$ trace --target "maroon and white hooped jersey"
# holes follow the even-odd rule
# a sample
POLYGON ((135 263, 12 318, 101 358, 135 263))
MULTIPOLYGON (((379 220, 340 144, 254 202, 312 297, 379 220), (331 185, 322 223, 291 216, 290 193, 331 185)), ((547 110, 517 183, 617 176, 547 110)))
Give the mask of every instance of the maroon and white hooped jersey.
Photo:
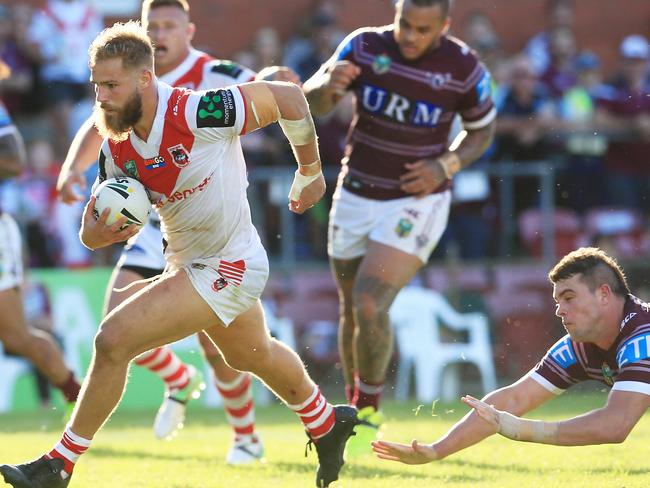
POLYGON ((650 305, 630 294, 626 300, 619 333, 609 350, 603 350, 591 343, 575 342, 567 335, 554 344, 536 367, 528 375, 551 392, 558 394, 575 384, 588 380, 595 380, 603 382, 615 390, 636 392, 650 395, 650 305))
POLYGON ((256 77, 255 72, 237 63, 228 60, 216 59, 205 53, 191 48, 189 54, 181 64, 173 70, 158 77, 162 81, 174 87, 183 87, 195 90, 204 90, 218 88, 251 81, 256 77))
MULTIPOLYGON (((367 198, 385 200, 411 196, 400 188, 399 177, 407 171, 405 164, 427 158, 435 158, 447 150, 450 128, 455 115, 459 113, 466 129, 481 129, 493 121, 497 114, 491 96, 491 79, 488 71, 466 44, 451 36, 442 36, 440 46, 414 60, 408 60, 403 57, 395 40, 392 25, 378 28, 362 28, 352 33, 338 46, 337 51, 320 70, 325 70, 338 61, 350 61, 361 68, 361 73, 350 86, 356 97, 356 116, 352 124, 343 161, 343 185, 347 190, 367 198)), ((448 184, 436 189, 442 191, 448 188, 448 184)))
POLYGON ((150 192, 155 206, 161 218, 164 237, 168 244, 165 253, 168 262, 177 265, 186 264, 197 258, 204 258, 217 255, 224 259, 237 261, 264 251, 261 241, 252 223, 246 191, 248 185, 245 163, 239 138, 245 126, 246 111, 243 97, 238 87, 195 92, 180 88, 174 88, 158 80, 158 105, 152 128, 147 141, 142 141, 132 130, 127 140, 119 143, 105 140, 100 151, 98 182, 111 177, 128 176, 138 179, 150 192))

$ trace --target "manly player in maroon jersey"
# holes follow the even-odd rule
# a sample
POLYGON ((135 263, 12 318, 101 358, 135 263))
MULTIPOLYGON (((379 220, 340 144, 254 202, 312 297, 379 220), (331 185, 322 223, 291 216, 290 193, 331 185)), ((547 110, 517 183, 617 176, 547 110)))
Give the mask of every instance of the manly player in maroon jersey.
MULTIPOLYGON (((219 60, 193 48, 191 43, 196 27, 190 20, 188 3, 184 0, 146 0, 142 6, 142 22, 155 46, 155 70, 161 80, 171 85, 198 90, 217 88, 253 80, 257 75, 247 68, 227 60, 219 60)), ((207 336, 199 334, 199 341, 205 357, 214 372, 216 386, 223 401, 227 418, 234 431, 234 442, 226 457, 227 463, 237 465, 257 461, 263 457, 263 445, 255 430, 255 418, 251 375, 230 368, 207 336)), ((202 373, 192 366, 183 362, 168 345, 147 352, 135 360, 136 364, 146 368, 163 380, 167 391, 154 423, 154 434, 161 439, 171 438, 183 426, 187 401, 196 397, 203 384, 202 373)), ((162 235, 157 214, 152 212, 153 217, 138 235, 127 244, 112 276, 106 301, 106 314, 146 285, 141 281, 161 274, 165 266, 162 248, 162 235)), ((95 129, 91 118, 80 130, 75 138, 60 172, 57 187, 62 201, 69 203, 86 198, 75 193, 75 185, 85 186, 84 172, 96 159, 102 140, 95 129)), ((258 78, 271 75, 273 80, 299 82, 298 76, 286 67, 268 67, 258 74, 258 78)))
POLYGON ((564 256, 548 274, 554 286, 553 295, 556 305, 556 315, 560 318, 568 334, 553 345, 537 366, 517 382, 488 394, 482 401, 466 395, 462 400, 476 410, 469 413, 441 438, 430 444, 421 444, 415 439, 410 445, 379 441, 373 443, 373 448, 379 458, 411 464, 420 464, 441 459, 470 446, 497 432, 513 440, 557 445, 572 446, 623 442, 650 406, 650 305, 631 295, 623 272, 615 260, 597 248, 581 248, 564 256), (601 381, 611 388, 605 406, 576 417, 557 422, 523 419, 519 417, 558 395, 571 386, 587 380, 601 381))
MULTIPOLYGON (((73 373, 65 363, 62 351, 53 339, 48 334, 29 326, 25 318, 23 303, 23 267, 22 244, 19 227, 13 217, 0 208, 0 348, 30 361, 63 395, 67 404, 66 411, 70 411, 79 394, 80 386, 73 373)), ((24 143, 4 104, 0 100, 0 182, 19 175, 25 165, 26 155, 24 143)), ((0 59, 0 81, 10 76, 10 68, 0 59)))
POLYGON ((471 50, 461 41, 446 34, 449 24, 449 0, 400 0, 396 3, 394 24, 377 28, 362 28, 349 35, 339 46, 335 53, 303 87, 313 114, 320 115, 328 113, 347 90, 356 95, 356 115, 351 128, 330 216, 328 249, 339 292, 341 308, 339 343, 348 401, 359 408, 361 416, 371 415, 378 407, 393 343, 387 311, 397 293, 427 261, 446 227, 451 199, 449 188, 454 174, 480 157, 492 140, 496 112, 490 94, 490 75, 471 50), (460 115, 467 136, 453 152, 448 149, 450 127, 455 115, 460 115))

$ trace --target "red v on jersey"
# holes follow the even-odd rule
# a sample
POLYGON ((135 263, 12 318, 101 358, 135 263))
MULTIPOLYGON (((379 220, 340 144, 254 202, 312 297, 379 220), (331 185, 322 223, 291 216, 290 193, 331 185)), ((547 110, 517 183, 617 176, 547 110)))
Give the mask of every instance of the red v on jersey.
POLYGON ((210 56, 206 54, 202 54, 195 62, 189 70, 172 84, 174 87, 186 87, 196 91, 201 84, 203 79, 203 69, 206 63, 214 59, 210 56))
POLYGON ((144 186, 153 191, 170 197, 176 185, 181 169, 191 163, 189 158, 194 142, 194 136, 188 126, 185 116, 185 108, 189 94, 187 90, 175 87, 169 99, 164 122, 163 133, 157 156, 146 159, 139 155, 129 139, 118 143, 109 140, 109 145, 114 162, 126 175, 138 179, 144 186))

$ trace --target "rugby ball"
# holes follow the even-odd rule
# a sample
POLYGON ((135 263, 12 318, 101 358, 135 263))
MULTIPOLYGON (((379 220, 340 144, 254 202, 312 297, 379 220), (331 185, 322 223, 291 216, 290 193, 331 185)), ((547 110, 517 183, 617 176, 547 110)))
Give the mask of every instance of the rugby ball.
POLYGON ((142 226, 146 223, 152 208, 148 192, 144 186, 137 180, 129 177, 120 177, 116 178, 110 178, 101 183, 95 190, 93 194, 96 198, 95 206, 93 214, 97 220, 106 208, 111 209, 106 222, 110 226, 124 216, 127 220, 125 226, 132 225, 142 226))

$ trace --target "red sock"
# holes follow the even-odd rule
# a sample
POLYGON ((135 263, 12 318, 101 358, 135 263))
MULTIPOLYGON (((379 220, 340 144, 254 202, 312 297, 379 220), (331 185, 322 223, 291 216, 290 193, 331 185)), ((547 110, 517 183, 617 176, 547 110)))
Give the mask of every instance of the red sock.
POLYGON ((335 422, 335 411, 331 404, 330 405, 315 385, 313 392, 303 403, 296 405, 288 405, 290 409, 296 412, 305 426, 311 439, 315 441, 329 433, 334 426, 335 422))
POLYGON ((357 383, 358 399, 356 405, 359 410, 369 406, 373 406, 375 410, 378 410, 380 399, 384 386, 383 382, 376 384, 369 383, 358 380, 357 383))
POLYGON ((233 428, 235 432, 236 438, 246 435, 252 435, 254 431, 255 418, 254 405, 252 395, 252 379, 250 374, 246 373, 241 373, 236 379, 230 382, 222 382, 217 378, 215 378, 216 387, 222 397, 228 422, 233 428))
POLYGON ((67 402, 71 403, 76 402, 81 386, 74 377, 74 372, 70 371, 68 379, 62 384, 56 386, 63 394, 67 402))
POLYGON ((184 388, 189 382, 189 377, 188 368, 172 350, 169 346, 164 346, 147 352, 137 357, 134 361, 137 365, 147 368, 153 373, 159 376, 164 382, 167 389, 172 390, 176 390, 184 388))
POLYGON ((64 460, 64 471, 68 478, 72 474, 75 464, 80 456, 82 454, 87 450, 90 445, 91 441, 74 434, 68 426, 63 434, 61 439, 45 457, 50 458, 58 458, 64 460))

